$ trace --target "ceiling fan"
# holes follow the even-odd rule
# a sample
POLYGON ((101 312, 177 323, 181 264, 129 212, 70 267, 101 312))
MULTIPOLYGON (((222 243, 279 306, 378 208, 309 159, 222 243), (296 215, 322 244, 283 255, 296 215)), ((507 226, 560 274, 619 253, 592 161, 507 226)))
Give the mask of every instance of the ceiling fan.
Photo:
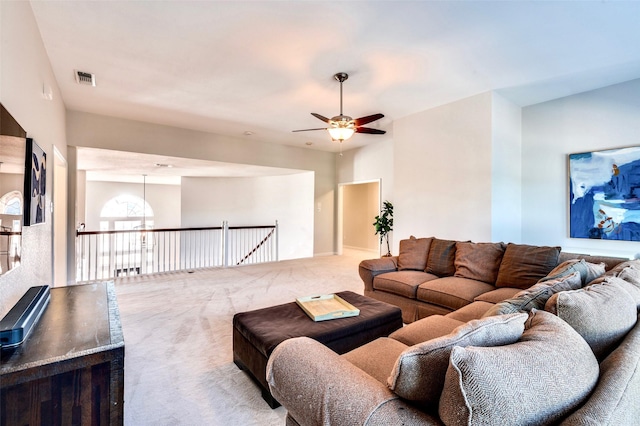
POLYGON ((340 114, 330 119, 316 113, 310 113, 315 117, 328 124, 328 127, 308 129, 294 130, 292 132, 297 132, 321 130, 327 130, 331 136, 332 140, 342 142, 350 138, 355 133, 380 134, 385 134, 386 131, 362 126, 384 117, 384 115, 379 113, 355 119, 343 114, 342 83, 348 79, 348 74, 340 72, 334 75, 334 79, 340 83, 340 114))

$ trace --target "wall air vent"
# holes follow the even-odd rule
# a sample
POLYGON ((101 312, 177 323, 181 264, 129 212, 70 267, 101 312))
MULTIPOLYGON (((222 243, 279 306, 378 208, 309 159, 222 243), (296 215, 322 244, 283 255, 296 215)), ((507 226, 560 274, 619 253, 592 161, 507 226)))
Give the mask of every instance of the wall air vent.
POLYGON ((85 85, 96 86, 95 77, 93 74, 77 70, 75 70, 75 78, 77 83, 85 85))

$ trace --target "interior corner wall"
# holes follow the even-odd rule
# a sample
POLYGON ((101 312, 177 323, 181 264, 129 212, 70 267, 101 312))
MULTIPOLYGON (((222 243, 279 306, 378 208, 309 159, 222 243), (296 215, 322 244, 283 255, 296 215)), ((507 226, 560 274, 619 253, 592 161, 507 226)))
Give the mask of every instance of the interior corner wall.
POLYGON ((289 175, 257 177, 223 178, 182 177, 181 206, 182 227, 219 226, 226 220, 230 226, 250 226, 271 225, 278 221, 279 260, 309 257, 313 256, 314 220, 314 175, 311 171, 289 175))
POLYGON ((568 154, 640 145, 640 79, 631 81, 539 104, 523 108, 522 113, 523 141, 523 158, 522 181, 523 240, 532 244, 559 245, 566 251, 576 251, 582 253, 627 256, 632 257, 640 252, 637 242, 597 240, 569 238, 569 199, 568 154))
MULTIPOLYGON (((0 63, 0 101, 26 132, 28 138, 33 138, 48 156, 53 156, 53 145, 66 157, 65 108, 29 2, 18 2, 0 1, 0 43, 2 50, 2 59, 0 63), (51 91, 52 99, 48 100, 43 97, 43 90, 51 91)), ((9 310, 31 286, 51 284, 53 278, 52 255, 52 218, 50 209, 46 208, 45 224, 23 227, 22 251, 21 266, 0 277, 0 316, 4 316, 9 310)), ((47 179, 46 198, 47 207, 52 201, 52 179, 47 179)))
POLYGON ((488 92, 398 119, 394 123, 394 242, 414 235, 418 237, 435 236, 439 238, 480 241, 490 241, 492 224, 491 180, 492 176, 492 94, 488 92))
POLYGON ((491 212, 491 241, 498 242, 498 241, 518 243, 522 242, 522 197, 521 192, 522 170, 522 139, 521 108, 498 94, 494 93, 492 103, 492 145, 491 212))

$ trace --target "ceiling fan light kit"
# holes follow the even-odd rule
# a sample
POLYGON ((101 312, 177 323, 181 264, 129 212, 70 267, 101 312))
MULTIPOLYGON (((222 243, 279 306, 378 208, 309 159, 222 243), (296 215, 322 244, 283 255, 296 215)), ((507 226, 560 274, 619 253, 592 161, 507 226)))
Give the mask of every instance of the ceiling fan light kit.
POLYGON ((330 135, 332 140, 341 142, 348 139, 354 135, 355 131, 355 124, 351 117, 341 115, 332 118, 329 122, 330 126, 327 130, 330 135))
POLYGON ((334 74, 334 79, 340 83, 340 114, 330 119, 316 113, 310 113, 315 117, 329 125, 327 128, 321 128, 294 130, 293 132, 324 130, 326 129, 333 141, 337 141, 341 143, 350 138, 356 133, 379 134, 385 134, 385 131, 377 129, 362 127, 364 125, 384 117, 384 114, 375 114, 368 116, 355 119, 349 116, 343 115, 343 108, 342 83, 348 79, 348 74, 342 72, 334 74))

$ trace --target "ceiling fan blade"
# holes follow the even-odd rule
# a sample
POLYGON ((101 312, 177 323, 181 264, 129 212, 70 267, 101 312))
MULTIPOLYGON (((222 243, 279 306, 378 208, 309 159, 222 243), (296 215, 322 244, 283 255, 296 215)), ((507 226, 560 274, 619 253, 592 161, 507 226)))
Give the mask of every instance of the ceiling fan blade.
POLYGON ((356 127, 355 132, 357 133, 376 134, 385 134, 386 132, 387 131, 382 130, 364 127, 356 127))
POLYGON ((376 114, 375 114, 355 119, 354 122, 356 126, 359 126, 373 122, 384 117, 384 115, 380 113, 376 114))
POLYGON ((319 114, 315 113, 312 113, 310 114, 317 118, 326 123, 329 123, 330 119, 323 116, 319 114))
POLYGON ((313 129, 306 129, 294 130, 291 132, 298 132, 311 131, 322 130, 326 130, 326 128, 315 128, 313 129))

